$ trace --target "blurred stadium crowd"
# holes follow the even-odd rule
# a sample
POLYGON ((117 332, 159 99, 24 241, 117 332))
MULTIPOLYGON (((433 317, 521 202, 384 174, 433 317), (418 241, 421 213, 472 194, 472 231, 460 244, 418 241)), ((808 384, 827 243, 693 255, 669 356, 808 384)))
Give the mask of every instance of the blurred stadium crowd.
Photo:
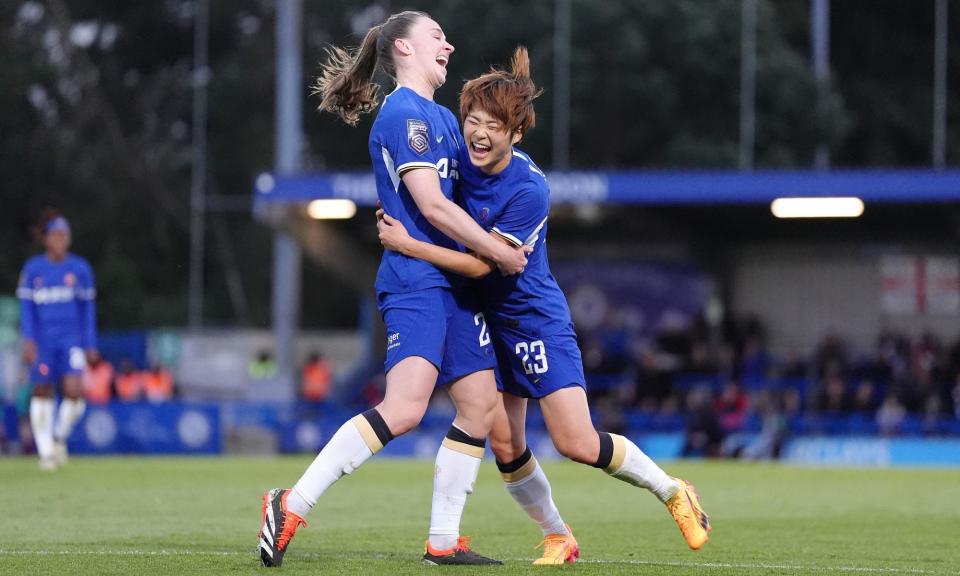
POLYGON ((763 321, 755 317, 731 318, 713 331, 702 318, 687 329, 662 332, 652 339, 639 338, 619 322, 611 321, 599 332, 580 338, 593 401, 608 428, 666 430, 684 427, 688 433, 684 452, 689 455, 775 457, 789 435, 960 435, 960 340, 947 344, 930 332, 913 339, 903 334, 888 332, 879 334, 872 349, 854 349, 837 332, 826 333, 813 349, 776 354, 769 350, 763 321))

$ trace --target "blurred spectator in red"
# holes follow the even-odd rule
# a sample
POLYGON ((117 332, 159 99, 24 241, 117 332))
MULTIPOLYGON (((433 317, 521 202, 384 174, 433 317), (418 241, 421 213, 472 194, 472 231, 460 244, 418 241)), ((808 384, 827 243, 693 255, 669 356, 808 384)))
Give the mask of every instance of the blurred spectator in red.
POLYGON ((114 369, 111 363, 99 357, 96 361, 88 365, 85 370, 83 376, 83 382, 84 394, 87 402, 93 405, 101 405, 109 403, 112 397, 114 373, 114 369))
POLYGON ((120 372, 116 375, 115 380, 116 391, 118 400, 126 402, 135 402, 140 400, 143 394, 144 385, 142 372, 136 371, 132 362, 125 358, 121 363, 120 368, 120 372))
POLYGON ((301 394, 304 400, 311 402, 323 402, 328 398, 332 381, 332 377, 331 368, 328 362, 321 352, 315 351, 309 356, 307 361, 302 370, 302 377, 301 394))
POLYGON ((142 373, 142 379, 145 397, 149 401, 155 403, 167 402, 173 399, 174 393, 174 386, 172 374, 167 369, 160 365, 155 365, 151 371, 146 371, 142 373))
POLYGON ((748 399, 737 380, 728 380, 718 397, 714 400, 713 405, 719 424, 726 434, 742 429, 747 413, 748 399))
POLYGON ((383 373, 378 373, 366 382, 362 390, 362 396, 367 405, 371 407, 378 405, 383 399, 386 385, 383 373))

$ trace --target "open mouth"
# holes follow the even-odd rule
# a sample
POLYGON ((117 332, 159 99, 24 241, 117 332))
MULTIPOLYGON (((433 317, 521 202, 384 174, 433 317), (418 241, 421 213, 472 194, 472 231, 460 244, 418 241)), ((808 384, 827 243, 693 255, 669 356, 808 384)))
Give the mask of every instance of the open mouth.
POLYGON ((472 154, 479 159, 483 159, 489 154, 490 150, 490 146, 486 145, 476 142, 471 142, 469 147, 472 154))
POLYGON ((436 62, 441 66, 445 68, 448 63, 449 59, 446 55, 441 55, 436 58, 436 62))

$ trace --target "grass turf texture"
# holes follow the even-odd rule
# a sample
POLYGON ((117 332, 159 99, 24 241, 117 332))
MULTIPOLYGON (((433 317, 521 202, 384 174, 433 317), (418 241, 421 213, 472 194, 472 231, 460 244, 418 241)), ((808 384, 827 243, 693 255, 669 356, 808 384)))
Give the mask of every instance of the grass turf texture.
MULTIPOLYGON (((307 519, 311 527, 298 532, 279 571, 260 567, 254 550, 259 523, 260 497, 265 488, 291 485, 309 463, 309 457, 267 459, 74 458, 68 466, 53 474, 40 472, 34 459, 0 459, 0 574, 56 575, 107 574, 481 574, 539 574, 556 568, 531 566, 541 534, 504 491, 494 465, 485 463, 464 515, 463 532, 474 537, 475 550, 506 561, 506 567, 426 567, 418 563, 429 520, 433 462, 379 459, 332 487, 307 519)), ((727 575, 776 574, 960 574, 960 470, 842 470, 798 468, 764 464, 667 462, 667 472, 694 480, 715 526, 710 542, 699 553, 689 552, 669 514, 653 496, 581 465, 546 462, 558 506, 580 541, 584 561, 562 569, 575 574, 727 575)))

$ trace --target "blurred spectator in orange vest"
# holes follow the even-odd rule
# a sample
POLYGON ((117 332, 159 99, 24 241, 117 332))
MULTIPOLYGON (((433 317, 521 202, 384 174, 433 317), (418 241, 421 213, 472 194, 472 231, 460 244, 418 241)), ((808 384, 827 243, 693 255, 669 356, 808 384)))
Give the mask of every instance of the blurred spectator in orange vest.
POLYGON ((139 401, 143 395, 144 379, 142 373, 135 370, 134 366, 130 360, 126 359, 121 362, 120 372, 116 375, 115 382, 117 397, 120 401, 131 402, 139 401))
POLYGON ((323 402, 328 397, 332 380, 331 369, 328 362, 318 350, 310 355, 302 371, 302 386, 301 391, 303 399, 310 402, 323 402))
POLYGON ((99 357, 96 362, 89 364, 86 368, 83 375, 83 385, 85 398, 89 404, 106 404, 110 402, 112 395, 112 390, 114 374, 114 369, 111 363, 99 357))
POLYGON ((172 400, 174 393, 174 386, 172 374, 161 365, 155 365, 151 371, 147 371, 143 373, 144 392, 147 400, 155 403, 166 402, 172 400))

